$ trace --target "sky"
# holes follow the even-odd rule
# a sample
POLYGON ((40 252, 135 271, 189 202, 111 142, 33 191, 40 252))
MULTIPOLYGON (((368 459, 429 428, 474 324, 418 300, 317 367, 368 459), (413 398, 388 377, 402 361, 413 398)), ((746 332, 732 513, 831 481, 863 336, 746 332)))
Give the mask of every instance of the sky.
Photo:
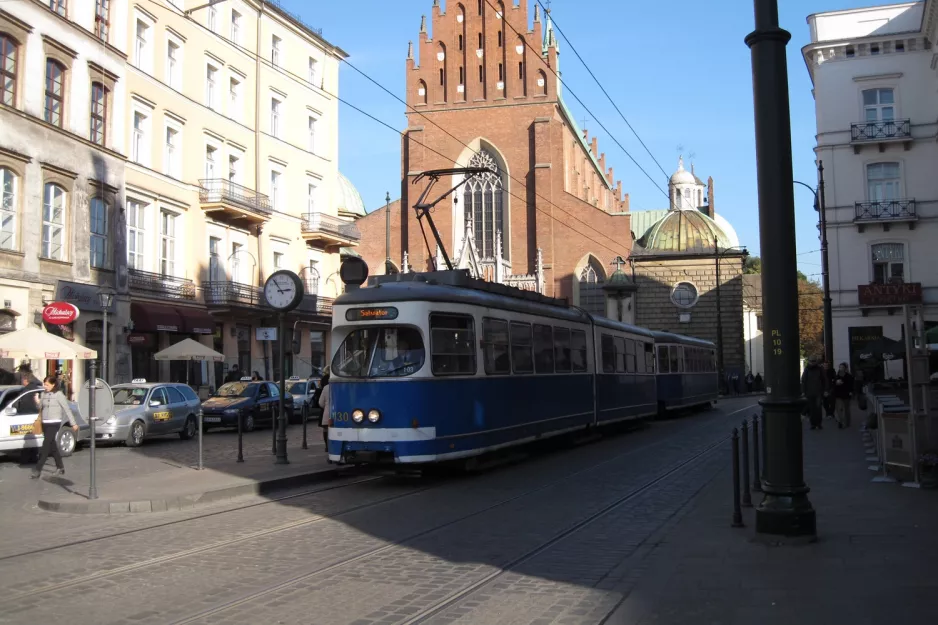
MULTIPOLYGON (((759 234, 750 52, 743 39, 753 28, 753 0, 671 0, 667 2, 624 2, 612 0, 552 0, 551 6, 554 23, 576 50, 666 173, 661 170, 590 76, 565 39, 560 37, 560 64, 565 100, 580 124, 583 120, 630 197, 632 210, 667 209, 667 177, 677 169, 679 154, 694 162, 699 178, 714 177, 716 211, 734 224, 741 245, 758 255, 759 234), (616 141, 629 152, 654 183, 633 163, 616 141)), ((432 0, 356 0, 349 2, 281 0, 284 7, 301 15, 310 26, 323 29, 323 37, 349 54, 348 61, 399 97, 405 95, 405 62, 408 41, 417 41, 421 15, 431 15, 432 0)), ((817 180, 815 160, 815 112, 810 80, 800 49, 810 41, 806 17, 812 13, 888 4, 885 0, 780 0, 780 24, 793 35, 787 48, 791 113, 794 178, 815 187, 817 180)), ((384 205, 386 191, 396 200, 400 187, 400 135, 345 104, 340 104, 339 168, 359 190, 369 211, 384 205)), ((400 131, 406 128, 405 106, 344 63, 340 67, 339 97, 400 131)), ((819 282, 821 268, 814 196, 808 189, 795 185, 796 230, 799 270, 819 282)))

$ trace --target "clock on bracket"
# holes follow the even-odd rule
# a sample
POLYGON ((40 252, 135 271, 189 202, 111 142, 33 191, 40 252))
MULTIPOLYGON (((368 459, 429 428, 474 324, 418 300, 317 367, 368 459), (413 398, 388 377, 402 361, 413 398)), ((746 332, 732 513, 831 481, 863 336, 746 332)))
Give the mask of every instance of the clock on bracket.
POLYGON ((304 295, 303 283, 299 276, 290 270, 278 270, 269 276, 264 287, 264 294, 268 305, 279 312, 288 312, 298 307, 304 295))

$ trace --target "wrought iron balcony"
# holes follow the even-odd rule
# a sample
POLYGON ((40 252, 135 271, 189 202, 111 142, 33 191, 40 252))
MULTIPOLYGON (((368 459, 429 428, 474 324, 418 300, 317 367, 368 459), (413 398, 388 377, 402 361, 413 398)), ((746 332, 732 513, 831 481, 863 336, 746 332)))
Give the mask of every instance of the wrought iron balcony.
POLYGON ((851 125, 851 138, 852 142, 879 142, 911 139, 910 119, 901 119, 899 120, 887 120, 856 123, 851 125))
POLYGON ((258 307, 265 304, 262 288, 231 281, 208 281, 202 283, 204 300, 207 306, 235 306, 258 307))
POLYGON ((320 241, 330 245, 357 245, 362 237, 356 224, 320 212, 311 212, 303 215, 301 230, 303 238, 308 241, 320 241))
POLYGON ((226 179, 201 179, 199 196, 204 212, 218 212, 227 213, 230 217, 245 219, 255 223, 267 221, 271 215, 272 211, 269 197, 265 195, 226 179))
POLYGON ((888 222, 913 221, 917 219, 916 213, 915 198, 907 199, 885 200, 859 203, 855 203, 855 222, 888 222))
POLYGON ((326 316, 330 316, 332 313, 333 299, 314 295, 305 295, 302 301, 296 311, 326 316))
POLYGON ((139 292, 165 298, 193 300, 196 298, 196 289, 193 280, 142 271, 132 268, 128 270, 129 276, 129 287, 131 291, 139 292))

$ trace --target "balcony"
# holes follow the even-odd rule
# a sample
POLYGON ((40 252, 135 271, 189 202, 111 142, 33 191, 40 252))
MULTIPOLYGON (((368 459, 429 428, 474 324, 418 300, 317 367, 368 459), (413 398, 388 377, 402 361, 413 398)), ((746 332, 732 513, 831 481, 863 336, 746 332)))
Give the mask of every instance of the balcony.
POLYGON ((211 307, 244 307, 253 308, 267 306, 261 288, 232 281, 208 281, 202 283, 203 293, 206 306, 211 307))
POLYGON ((147 296, 180 300, 196 300, 196 289, 192 280, 137 270, 130 268, 129 273, 129 287, 131 291, 147 296))
POLYGON ((885 150, 886 144, 902 142, 907 151, 910 147, 912 142, 911 127, 909 118, 900 120, 892 120, 874 121, 851 124, 851 142, 854 146, 854 152, 858 155, 864 145, 873 144, 878 145, 881 152, 885 150))
POLYGON ((303 215, 302 220, 301 232, 303 239, 308 242, 316 242, 329 246, 357 246, 361 238, 359 228, 352 222, 345 221, 334 216, 318 212, 311 212, 303 215))
POLYGON ((910 230, 914 228, 914 224, 917 220, 915 198, 908 199, 884 200, 879 201, 855 203, 855 221, 861 233, 866 225, 872 223, 881 223, 884 230, 889 231, 890 224, 908 222, 910 230))
POLYGON ((244 220, 252 224, 263 223, 270 219, 272 211, 269 197, 226 179, 203 179, 199 181, 200 187, 199 197, 203 210, 207 213, 218 213, 233 219, 244 220))
POLYGON ((333 299, 331 298, 320 297, 315 295, 305 295, 302 301, 296 310, 299 312, 323 316, 331 316, 332 313, 333 299))

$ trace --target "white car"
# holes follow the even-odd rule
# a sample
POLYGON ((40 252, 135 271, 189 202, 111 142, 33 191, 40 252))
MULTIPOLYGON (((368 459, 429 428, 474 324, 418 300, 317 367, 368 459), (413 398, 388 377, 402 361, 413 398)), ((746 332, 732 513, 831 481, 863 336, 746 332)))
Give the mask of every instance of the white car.
MULTIPOLYGON (((42 446, 44 438, 42 434, 33 434, 32 426, 38 415, 38 405, 39 389, 24 391, 24 386, 0 386, 0 452, 5 453, 20 452, 23 462, 29 462, 36 454, 36 450, 42 446)), ((90 426, 82 425, 77 435, 71 428, 65 427, 60 430, 57 441, 62 456, 70 456, 77 448, 80 442, 90 438, 90 426)), ((77 422, 83 422, 79 415, 77 404, 73 402, 68 402, 77 422)))

